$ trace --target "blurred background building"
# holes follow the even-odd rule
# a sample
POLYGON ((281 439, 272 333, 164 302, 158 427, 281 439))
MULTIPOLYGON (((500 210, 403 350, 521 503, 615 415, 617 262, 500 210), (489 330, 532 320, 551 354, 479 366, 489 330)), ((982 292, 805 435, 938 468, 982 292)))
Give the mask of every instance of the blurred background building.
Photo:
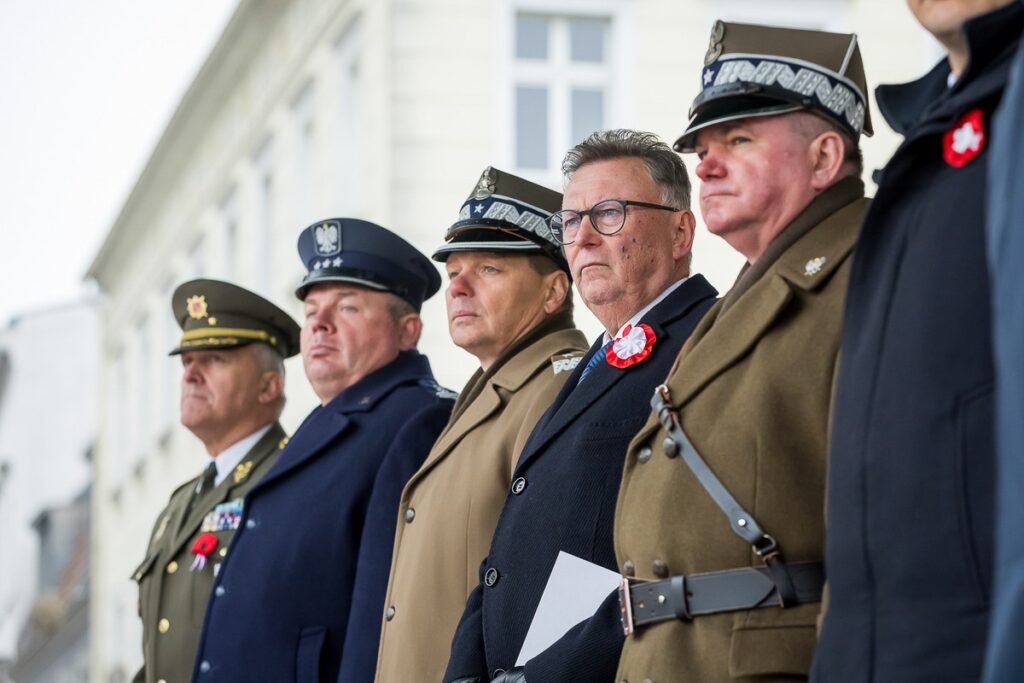
MULTIPOLYGON (((298 231, 321 217, 359 216, 395 229, 428 254, 437 246, 484 167, 490 165, 560 188, 559 162, 566 149, 596 129, 625 126, 655 132, 670 142, 682 131, 695 93, 712 23, 716 18, 858 33, 870 85, 915 78, 942 56, 938 48, 913 21, 904 4, 881 0, 430 0, 244 0, 238 7, 175 112, 87 272, 103 292, 96 394, 59 397, 53 417, 52 444, 15 440, 17 418, 9 397, 19 366, 18 354, 0 350, 0 526, 18 529, 13 562, 0 563, 0 657, 13 658, 19 638, 34 645, 13 670, 22 680, 82 680, 47 677, 43 663, 77 655, 87 637, 91 682, 127 681, 141 663, 141 633, 131 572, 142 558, 152 523, 174 487, 201 471, 205 455, 199 442, 178 424, 179 362, 165 356, 180 334, 169 309, 170 294, 178 283, 197 276, 227 279, 259 292, 301 317, 293 292, 302 272, 294 247, 298 231), (15 484, 22 470, 38 466, 46 453, 46 475, 55 495, 37 495, 30 485, 15 484), (67 630, 64 651, 38 645, 52 611, 67 630), (74 527, 91 494, 91 548, 79 552, 74 527), (74 594, 89 575, 88 602, 68 600, 49 612, 43 596, 74 594), (89 469, 83 456, 95 435, 92 493, 84 494, 89 469), (88 635, 78 629, 76 605, 88 604, 88 635), (63 555, 38 563, 35 556, 51 554, 58 539, 63 555), (92 557, 88 575, 81 572, 81 557, 92 557), (11 518, 11 507, 32 513, 11 518)), ((424 306, 425 331, 421 344, 441 382, 458 390, 477 363, 449 342, 442 295, 424 306)), ((92 371, 66 355, 94 338, 79 322, 60 325, 63 352, 34 353, 42 367, 29 385, 49 398, 60 392, 59 373, 92 371)), ((740 258, 699 227, 693 265, 724 293, 740 268, 740 258)), ((291 431, 315 403, 298 359, 290 360, 284 425, 291 431)), ((883 164, 898 142, 873 106, 876 136, 863 142, 867 174, 883 164)), ((580 305, 576 317, 590 337, 599 327, 580 305)), ((6 347, 11 331, 0 334, 0 349, 6 347)))

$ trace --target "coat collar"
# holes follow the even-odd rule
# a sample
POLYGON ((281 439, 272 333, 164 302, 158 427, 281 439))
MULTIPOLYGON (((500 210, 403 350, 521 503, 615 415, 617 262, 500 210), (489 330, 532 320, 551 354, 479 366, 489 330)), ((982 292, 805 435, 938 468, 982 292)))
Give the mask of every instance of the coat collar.
POLYGON ((199 478, 195 478, 182 487, 184 498, 174 514, 174 518, 169 522, 170 528, 177 529, 170 551, 170 556, 176 555, 184 544, 192 539, 205 517, 214 506, 236 497, 236 489, 246 483, 252 473, 269 457, 278 451, 287 440, 285 432, 279 423, 275 422, 239 463, 233 473, 207 494, 202 496, 191 506, 186 517, 185 512, 199 478))
MULTIPOLYGON (((627 373, 637 371, 631 368, 619 369, 603 363, 595 368, 583 383, 579 385, 579 378, 587 362, 603 345, 603 334, 595 342, 566 381, 551 407, 538 424, 530 438, 517 466, 520 471, 550 441, 563 431, 592 405, 616 385, 627 373)), ((643 322, 652 328, 657 338, 655 348, 666 343, 672 338, 667 326, 686 315, 702 301, 718 294, 702 275, 698 274, 691 277, 644 316, 643 322)))
POLYGON ((777 257, 767 271, 723 312, 723 300, 718 301, 697 326, 682 350, 678 386, 673 386, 673 403, 679 408, 689 401, 716 377, 737 362, 767 332, 788 303, 798 291, 814 291, 829 281, 831 275, 851 253, 868 200, 861 194, 825 217, 777 257))
POLYGON ((319 454, 327 445, 335 440, 347 427, 351 421, 350 415, 369 411, 398 387, 410 384, 419 384, 439 390, 426 357, 413 350, 400 353, 393 362, 369 374, 331 400, 328 404, 315 408, 299 427, 284 449, 278 461, 263 478, 256 488, 261 488, 319 454))
POLYGON ((967 106, 1001 89, 1006 82, 1010 59, 1017 47, 1024 24, 1024 5, 1020 2, 1013 2, 1007 6, 965 22, 963 29, 967 42, 969 57, 964 72, 951 89, 947 85, 950 68, 945 58, 920 79, 904 84, 879 86, 876 90, 876 99, 882 115, 896 132, 910 139, 937 129, 943 130, 953 123, 967 106))
POLYGON ((411 478, 407 487, 424 477, 428 471, 450 454, 465 436, 494 415, 504 404, 499 388, 512 392, 521 388, 527 381, 541 372, 553 372, 552 365, 553 359, 577 348, 584 340, 583 335, 574 328, 562 328, 550 332, 509 358, 495 374, 487 378, 480 371, 470 379, 462 393, 473 392, 475 384, 483 383, 473 400, 452 420, 438 439, 419 471, 411 478))

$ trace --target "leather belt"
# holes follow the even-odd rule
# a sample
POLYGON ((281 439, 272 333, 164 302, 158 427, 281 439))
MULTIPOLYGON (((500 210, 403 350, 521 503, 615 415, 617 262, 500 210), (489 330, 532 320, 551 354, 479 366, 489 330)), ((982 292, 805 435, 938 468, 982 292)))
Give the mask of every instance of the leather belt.
MULTIPOLYGON (((624 633, 628 636, 638 627, 669 620, 689 620, 694 616, 747 609, 783 606, 769 567, 747 567, 734 569, 675 576, 659 581, 640 581, 623 579, 618 592, 624 633)), ((824 570, 821 562, 787 563, 785 567, 796 593, 797 603, 820 602, 824 583, 824 570)))

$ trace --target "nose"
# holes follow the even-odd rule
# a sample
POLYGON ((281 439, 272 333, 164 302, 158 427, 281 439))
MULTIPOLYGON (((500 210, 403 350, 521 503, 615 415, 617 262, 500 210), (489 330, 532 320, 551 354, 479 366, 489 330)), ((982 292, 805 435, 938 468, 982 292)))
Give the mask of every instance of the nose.
POLYGON ((198 369, 198 363, 191 361, 184 363, 182 379, 183 384, 191 384, 198 383, 201 379, 201 374, 198 369))
POLYGON ((600 233, 594 228, 590 213, 580 215, 580 223, 573 244, 569 246, 578 246, 598 244, 600 237, 600 233))
POLYGON ((306 322, 308 329, 314 332, 320 332, 330 330, 330 320, 327 308, 321 308, 311 312, 307 315, 306 322))
POLYGON ((719 159, 711 147, 709 147, 695 169, 695 173, 700 180, 705 181, 710 179, 722 177, 724 174, 724 166, 719 159))
POLYGON ((450 279, 447 291, 449 297, 454 298, 469 296, 472 292, 466 277, 461 273, 454 276, 450 279))

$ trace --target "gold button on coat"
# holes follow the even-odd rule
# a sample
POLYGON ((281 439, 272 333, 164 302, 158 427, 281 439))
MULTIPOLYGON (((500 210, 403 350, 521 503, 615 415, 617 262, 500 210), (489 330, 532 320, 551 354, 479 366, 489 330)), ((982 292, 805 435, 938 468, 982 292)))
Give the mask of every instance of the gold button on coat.
POLYGON ((227 553, 227 546, 225 546, 220 548, 219 553, 221 557, 225 557, 227 553))
POLYGON ((178 567, 178 563, 175 561, 171 561, 166 568, 166 572, 169 574, 173 574, 177 571, 178 567))
POLYGON ((168 619, 164 618, 158 622, 158 629, 160 633, 167 633, 170 628, 170 623, 168 619))

